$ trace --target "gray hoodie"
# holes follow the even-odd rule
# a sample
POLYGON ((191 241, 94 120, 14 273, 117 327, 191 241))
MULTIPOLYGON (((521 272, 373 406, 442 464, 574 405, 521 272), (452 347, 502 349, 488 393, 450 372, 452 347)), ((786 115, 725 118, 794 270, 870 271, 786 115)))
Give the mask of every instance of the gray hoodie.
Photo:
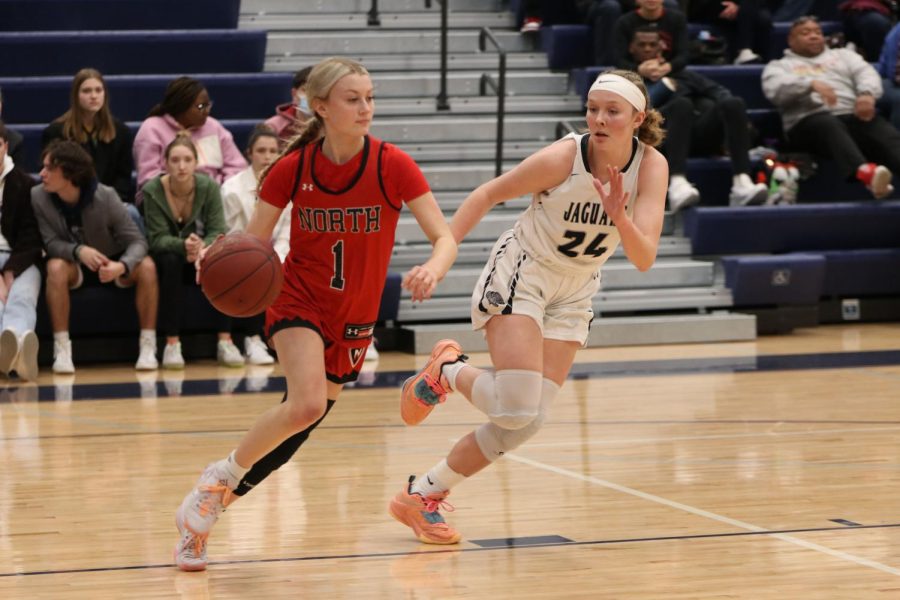
POLYGON ((853 113, 857 97, 864 93, 869 93, 877 100, 882 94, 881 79, 876 70, 854 51, 846 49, 827 49, 815 57, 803 57, 790 50, 785 50, 783 58, 769 62, 762 72, 762 85, 764 94, 777 108, 782 115, 783 127, 786 133, 803 118, 815 113, 828 111, 836 115, 853 113), (810 87, 813 80, 820 80, 833 88, 837 96, 837 104, 831 107, 825 105, 820 95, 810 87))

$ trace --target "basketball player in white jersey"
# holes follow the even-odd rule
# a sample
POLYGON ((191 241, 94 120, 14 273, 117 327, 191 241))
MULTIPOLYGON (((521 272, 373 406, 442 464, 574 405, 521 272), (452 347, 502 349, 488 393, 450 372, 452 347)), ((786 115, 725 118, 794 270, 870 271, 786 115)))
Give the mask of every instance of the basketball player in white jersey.
POLYGON ((439 511, 451 488, 522 444, 541 428, 551 403, 568 374, 577 350, 585 344, 593 316, 592 299, 600 286, 600 269, 621 242, 627 258, 641 271, 647 271, 655 261, 662 227, 669 174, 666 159, 653 147, 662 142, 661 115, 652 109, 640 75, 619 70, 601 73, 590 89, 586 105, 587 134, 571 134, 530 156, 512 170, 480 186, 465 199, 452 220, 451 231, 459 243, 494 205, 530 193, 532 204, 496 243, 472 296, 473 328, 484 330, 495 370, 487 371, 467 365, 460 345, 452 340, 438 341, 426 366, 402 386, 401 415, 409 426, 420 422, 455 389, 488 416, 489 421, 461 439, 445 459, 407 485, 390 503, 390 512, 396 519, 412 528, 419 541, 436 544, 457 543, 462 536, 445 522, 439 511))

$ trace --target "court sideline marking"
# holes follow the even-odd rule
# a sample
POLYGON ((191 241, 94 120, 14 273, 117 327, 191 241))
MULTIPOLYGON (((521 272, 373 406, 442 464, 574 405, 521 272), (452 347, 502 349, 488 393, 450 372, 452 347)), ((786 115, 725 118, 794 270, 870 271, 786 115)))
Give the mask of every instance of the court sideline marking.
MULTIPOLYGON (((536 468, 597 485, 642 499, 723 523, 752 532, 764 533, 770 531, 765 528, 651 494, 609 481, 568 470, 510 453, 505 455, 505 458, 536 468)), ((875 569, 896 576, 900 576, 900 570, 878 562, 837 550, 782 533, 771 533, 771 536, 781 540, 807 549, 816 551, 839 559, 875 569)))

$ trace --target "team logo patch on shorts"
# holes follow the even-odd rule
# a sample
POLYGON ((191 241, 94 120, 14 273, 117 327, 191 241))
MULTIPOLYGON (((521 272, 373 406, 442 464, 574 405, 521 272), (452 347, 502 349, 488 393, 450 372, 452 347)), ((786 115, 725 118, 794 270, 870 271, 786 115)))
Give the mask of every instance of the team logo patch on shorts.
POLYGON ((364 348, 349 348, 348 351, 352 367, 356 367, 360 359, 364 353, 366 349, 364 348))
POLYGON ((351 340, 357 340, 369 338, 373 336, 375 324, 373 321, 372 323, 362 324, 346 324, 345 326, 344 339, 351 340))
POLYGON ((485 300, 492 306, 498 307, 506 303, 503 298, 497 291, 488 291, 485 295, 485 300))

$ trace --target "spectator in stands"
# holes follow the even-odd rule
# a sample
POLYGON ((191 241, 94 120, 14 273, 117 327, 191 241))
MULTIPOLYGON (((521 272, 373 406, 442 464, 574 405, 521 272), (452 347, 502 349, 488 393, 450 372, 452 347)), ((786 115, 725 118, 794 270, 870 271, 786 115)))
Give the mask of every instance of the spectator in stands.
POLYGON ((543 18, 541 9, 540 0, 523 0, 523 7, 524 17, 522 25, 520 29, 520 33, 535 33, 539 31, 543 24, 543 18))
POLYGON ((876 68, 882 78, 884 95, 882 99, 883 107, 894 127, 900 129, 900 60, 900 23, 890 31, 886 37, 876 68))
MULTIPOLYGON (((229 232, 245 231, 258 201, 258 182, 260 173, 273 162, 279 153, 279 140, 275 132, 266 125, 260 125, 251 133, 246 152, 250 164, 248 168, 227 180, 222 187, 222 195, 225 223, 229 232)), ((244 341, 246 363, 259 365, 272 364, 273 360, 260 336, 264 326, 264 312, 259 315, 246 319, 241 319, 239 324, 247 334, 244 341)), ((290 210, 285 210, 281 214, 273 232, 273 245, 283 263, 290 247, 290 210)))
MULTIPOLYGON (((756 205, 764 203, 768 196, 766 184, 754 183, 750 176, 751 166, 748 154, 750 146, 750 126, 743 100, 734 96, 723 86, 689 69, 683 69, 665 83, 672 90, 668 99, 657 107, 664 116, 667 135, 663 150, 669 162, 670 178, 668 197, 670 210, 674 212, 700 201, 699 191, 685 178, 688 155, 718 155, 726 143, 732 163, 733 175, 729 203, 734 206, 756 205)), ((659 32, 651 26, 644 25, 635 31, 628 50, 631 60, 638 65, 639 72, 647 71, 646 64, 661 60, 662 47, 659 32)), ((652 74, 644 79, 650 88, 663 83, 652 74)))
POLYGON ((861 49, 866 60, 872 62, 878 60, 886 37, 898 15, 898 3, 894 0, 847 0, 838 6, 843 16, 843 25, 847 40, 854 43, 857 47, 861 49))
POLYGON ((646 79, 654 81, 681 71, 688 64, 688 42, 687 25, 685 17, 680 11, 665 10, 662 0, 637 0, 638 9, 622 16, 616 21, 614 37, 616 67, 636 71, 646 79), (643 63, 636 63, 629 50, 636 32, 639 28, 645 31, 658 31, 659 55, 643 63))
POLYGON ((74 372, 71 342, 69 337, 70 291, 86 286, 114 283, 119 287, 136 286, 135 300, 140 324, 139 355, 135 368, 139 370, 157 369, 156 346, 156 323, 158 296, 156 268, 153 261, 147 254, 147 243, 113 188, 98 182, 90 155, 77 142, 56 140, 42 152, 41 184, 31 189, 31 200, 48 256, 47 265, 46 298, 54 335, 54 373, 69 374, 74 372))
POLYGON ((313 67, 307 67, 296 72, 293 77, 291 89, 291 102, 277 106, 275 115, 266 120, 265 124, 273 129, 280 141, 282 147, 293 137, 298 134, 301 127, 310 117, 311 111, 306 93, 306 82, 313 67))
POLYGON ((231 133, 218 121, 209 115, 214 104, 202 83, 189 77, 178 77, 168 84, 162 102, 151 109, 148 118, 144 121, 135 137, 133 151, 137 168, 138 204, 141 200, 141 191, 146 183, 166 170, 165 150, 180 132, 188 132, 199 157, 196 168, 219 184, 246 168, 247 164, 233 140, 231 133))
POLYGON ((879 73, 852 49, 828 49, 817 19, 808 16, 795 20, 790 29, 788 39, 789 49, 785 50, 783 58, 770 62, 763 71, 762 84, 765 95, 780 111, 786 136, 794 148, 834 158, 840 171, 864 184, 876 199, 892 193, 892 174, 900 170, 900 132, 875 112, 875 101, 883 94, 879 73))
MULTIPOLYGON (((180 343, 180 334, 184 285, 197 285, 194 264, 201 250, 225 232, 225 222, 219 184, 198 170, 199 153, 188 132, 175 137, 163 151, 166 171, 147 182, 144 187, 144 209, 150 249, 160 273, 160 327, 167 340, 161 364, 166 369, 183 369, 185 364, 180 343)), ((217 327, 218 334, 217 357, 220 364, 231 367, 243 366, 244 359, 232 340, 230 318, 215 311, 219 316, 217 327)))
POLYGON ((36 320, 36 307, 41 285, 41 275, 38 266, 42 259, 42 247, 40 234, 31 204, 31 188, 36 184, 27 173, 16 165, 8 153, 9 143, 9 132, 0 120, 0 269, 2 273, 0 280, 0 372, 7 376, 14 370, 21 379, 36 381, 38 370, 37 360, 38 339, 34 331, 36 320))
POLYGON ((132 203, 134 199, 132 180, 133 163, 132 156, 132 134, 126 125, 111 114, 108 90, 101 73, 89 67, 77 72, 72 83, 69 109, 49 125, 43 132, 42 147, 46 148, 54 139, 72 140, 80 144, 92 158, 98 181, 115 189, 122 201, 132 203))
MULTIPOLYGON (((12 129, 6 128, 8 138, 7 141, 7 155, 11 157, 15 165, 17 165, 21 168, 26 168, 25 163, 25 152, 22 135, 12 129)), ((0 90, 0 116, 2 116, 3 99, 2 90, 0 90)))
MULTIPOLYGON (((622 15, 635 11, 637 7, 636 0, 576 0, 576 6, 584 21, 590 26, 593 46, 592 61, 593 65, 612 66, 618 63, 615 42, 615 29, 617 21, 622 15)), ((683 13, 677 0, 663 0, 662 4, 667 12, 683 13)))
POLYGON ((688 18, 690 22, 708 23, 722 30, 727 42, 729 58, 736 64, 758 63, 767 60, 771 43, 772 23, 771 15, 761 0, 691 0, 688 6, 688 18))

